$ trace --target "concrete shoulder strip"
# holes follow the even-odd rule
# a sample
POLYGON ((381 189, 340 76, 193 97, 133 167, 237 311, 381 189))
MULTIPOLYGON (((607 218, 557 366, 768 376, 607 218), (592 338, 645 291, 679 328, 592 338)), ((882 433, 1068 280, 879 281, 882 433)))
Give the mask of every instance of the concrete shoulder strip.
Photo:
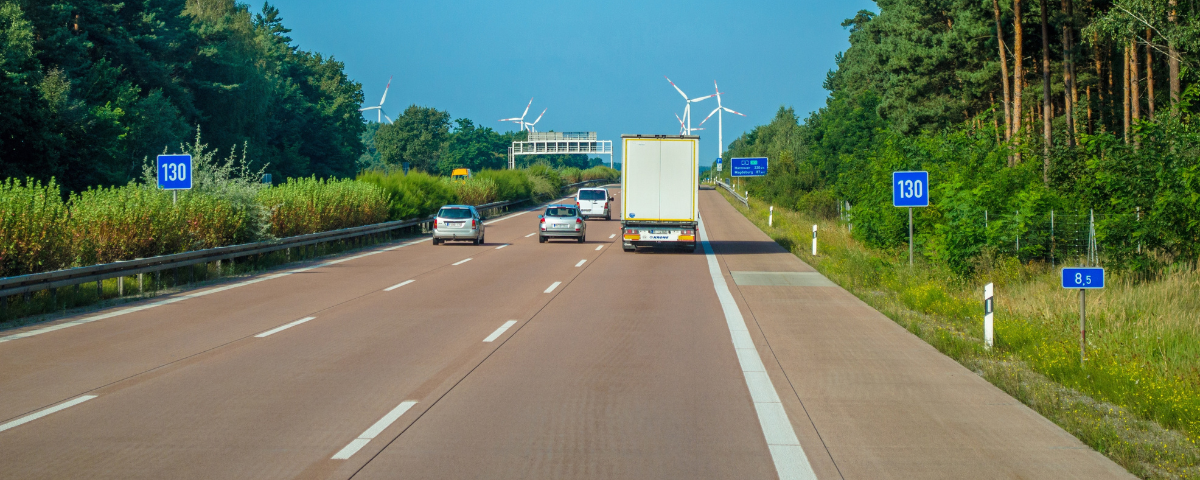
POLYGON ((745 322, 725 280, 701 219, 700 224, 700 236, 718 299, 724 313, 738 359, 778 476, 781 480, 804 479, 816 479, 816 475, 801 446, 773 385, 765 370, 762 360, 749 337, 745 322))

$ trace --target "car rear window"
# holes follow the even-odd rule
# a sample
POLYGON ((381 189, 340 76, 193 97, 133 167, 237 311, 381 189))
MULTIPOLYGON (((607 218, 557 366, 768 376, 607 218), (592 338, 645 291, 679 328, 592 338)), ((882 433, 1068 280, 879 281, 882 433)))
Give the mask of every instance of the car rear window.
POLYGON ((546 216, 561 217, 572 217, 576 216, 576 209, 572 207, 552 207, 547 209, 545 214, 546 216))
POLYGON ((467 219, 472 217, 469 209, 463 208, 443 208, 438 212, 438 217, 450 219, 467 219))
POLYGON ((605 191, 601 190, 579 190, 579 200, 602 200, 606 199, 606 195, 605 191))

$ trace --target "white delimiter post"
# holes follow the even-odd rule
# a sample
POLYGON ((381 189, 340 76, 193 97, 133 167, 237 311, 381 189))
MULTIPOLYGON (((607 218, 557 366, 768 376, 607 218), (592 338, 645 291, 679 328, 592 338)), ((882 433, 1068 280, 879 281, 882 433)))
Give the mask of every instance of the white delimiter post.
POLYGON ((993 346, 993 341, 994 337, 993 332, 994 325, 993 318, 993 283, 987 283, 984 288, 984 307, 985 311, 984 320, 984 333, 985 347, 989 349, 993 346))
POLYGON ((768 225, 769 227, 773 226, 773 206, 769 206, 769 214, 768 225))
POLYGON ((815 256, 817 255, 817 232, 818 228, 816 224, 814 224, 813 227, 812 251, 812 255, 815 256))

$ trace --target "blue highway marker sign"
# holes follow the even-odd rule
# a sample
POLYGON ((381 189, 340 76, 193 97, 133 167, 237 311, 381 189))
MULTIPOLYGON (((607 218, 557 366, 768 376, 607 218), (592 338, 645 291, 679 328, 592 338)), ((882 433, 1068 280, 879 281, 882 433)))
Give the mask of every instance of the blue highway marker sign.
POLYGON ((1104 268, 1067 267, 1062 269, 1062 287, 1065 289, 1100 289, 1104 288, 1104 268))
POLYGON ((166 190, 178 190, 191 189, 193 185, 192 176, 192 155, 161 155, 157 157, 158 175, 158 186, 166 190))
POLYGON ((898 171, 893 173, 892 185, 893 189, 893 206, 898 207, 927 207, 929 203, 929 183, 927 171, 898 171))
POLYGON ((731 158, 731 177, 751 177, 766 176, 768 167, 768 157, 756 157, 754 158, 731 158))

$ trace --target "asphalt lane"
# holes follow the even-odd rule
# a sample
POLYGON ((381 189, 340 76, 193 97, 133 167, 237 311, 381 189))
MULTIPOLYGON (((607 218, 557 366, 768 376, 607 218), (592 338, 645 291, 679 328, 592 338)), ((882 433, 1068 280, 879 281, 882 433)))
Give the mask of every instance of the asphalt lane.
POLYGON ((701 209, 715 257, 697 253, 621 252, 619 222, 589 221, 588 242, 537 243, 535 212, 498 219, 487 228, 488 245, 418 243, 370 250, 323 263, 240 280, 181 295, 179 301, 0 344, 0 478, 777 478, 779 426, 762 411, 762 397, 771 399, 817 478, 1012 476, 1021 477, 1120 477, 1116 466, 836 287, 740 285, 735 274, 816 274, 807 266, 772 242, 713 192, 701 192, 701 209), (741 339, 727 315, 730 308, 745 319, 741 339), (732 296, 717 297, 713 281, 719 276, 732 296), (747 361, 764 383, 752 383, 747 361))

